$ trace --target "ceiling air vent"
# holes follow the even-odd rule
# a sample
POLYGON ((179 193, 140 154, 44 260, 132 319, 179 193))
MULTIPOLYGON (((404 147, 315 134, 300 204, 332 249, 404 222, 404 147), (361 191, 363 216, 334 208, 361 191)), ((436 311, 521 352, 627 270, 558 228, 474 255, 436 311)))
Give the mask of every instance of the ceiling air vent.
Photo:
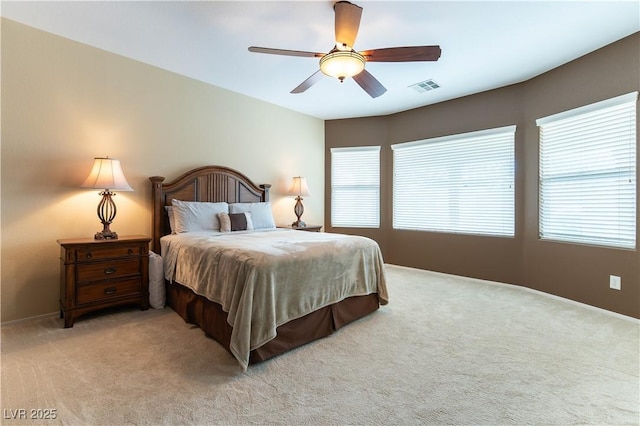
POLYGON ((420 93, 423 93, 429 91, 434 90, 440 87, 440 85, 432 79, 429 79, 424 81, 414 84, 410 86, 409 87, 420 93))

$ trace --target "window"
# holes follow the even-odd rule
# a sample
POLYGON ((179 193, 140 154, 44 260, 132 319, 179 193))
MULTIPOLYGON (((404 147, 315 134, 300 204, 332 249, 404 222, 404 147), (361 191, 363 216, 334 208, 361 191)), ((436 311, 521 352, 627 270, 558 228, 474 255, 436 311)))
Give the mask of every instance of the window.
POLYGON ((393 187, 393 228, 400 229, 505 236, 514 236, 514 146, 515 126, 500 128, 392 145, 394 174, 393 187))
POLYGON ((377 228, 380 224, 380 146, 373 147, 331 148, 331 227, 346 227, 377 228))
POLYGON ((635 249, 636 222, 636 102, 638 94, 635 92, 536 120, 540 130, 539 179, 539 235, 543 239, 635 249))

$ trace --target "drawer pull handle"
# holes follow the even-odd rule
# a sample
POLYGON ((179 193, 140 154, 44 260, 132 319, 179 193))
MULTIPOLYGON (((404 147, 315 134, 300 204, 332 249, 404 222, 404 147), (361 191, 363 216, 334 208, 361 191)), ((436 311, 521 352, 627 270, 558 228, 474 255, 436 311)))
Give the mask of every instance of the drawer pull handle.
POLYGON ((129 248, 131 249, 128 249, 128 254, 131 255, 134 253, 133 249, 129 248))
POLYGON ((105 295, 109 295, 117 293, 116 292, 116 287, 107 287, 109 288, 105 288, 104 291, 105 295))
POLYGON ((86 258, 89 259, 93 258, 92 257, 92 253, 91 252, 87 252, 86 254, 86 258))
POLYGON ((116 272, 116 268, 112 267, 111 267, 104 269, 104 273, 108 275, 114 274, 116 272))

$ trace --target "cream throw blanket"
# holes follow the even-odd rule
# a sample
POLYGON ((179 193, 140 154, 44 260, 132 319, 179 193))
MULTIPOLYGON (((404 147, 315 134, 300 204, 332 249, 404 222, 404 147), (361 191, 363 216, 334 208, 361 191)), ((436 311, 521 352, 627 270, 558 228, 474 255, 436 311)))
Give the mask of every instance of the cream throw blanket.
POLYGON ((192 289, 195 293, 221 305, 223 310, 228 313, 228 322, 233 327, 230 349, 245 371, 248 365, 250 352, 276 337, 276 328, 282 324, 349 297, 377 293, 381 304, 388 302, 382 254, 376 242, 365 237, 278 229, 267 231, 220 233, 210 231, 187 233, 165 236, 161 240, 166 280, 175 281, 192 289))

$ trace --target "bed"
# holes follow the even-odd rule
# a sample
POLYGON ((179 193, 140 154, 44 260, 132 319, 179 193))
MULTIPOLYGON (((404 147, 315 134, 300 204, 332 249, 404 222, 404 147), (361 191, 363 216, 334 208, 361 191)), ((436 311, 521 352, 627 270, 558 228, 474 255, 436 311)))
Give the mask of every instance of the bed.
POLYGON ((152 249, 163 256, 167 302, 186 322, 195 324, 229 351, 237 360, 242 369, 310 342, 327 336, 348 324, 372 313, 388 302, 382 256, 379 247, 374 241, 364 237, 276 228, 270 217, 269 185, 257 185, 241 172, 222 166, 207 166, 190 170, 168 184, 159 176, 150 177, 152 188, 152 249), (216 225, 209 229, 180 227, 186 213, 203 217, 199 209, 206 209, 207 218, 215 213, 216 225))

